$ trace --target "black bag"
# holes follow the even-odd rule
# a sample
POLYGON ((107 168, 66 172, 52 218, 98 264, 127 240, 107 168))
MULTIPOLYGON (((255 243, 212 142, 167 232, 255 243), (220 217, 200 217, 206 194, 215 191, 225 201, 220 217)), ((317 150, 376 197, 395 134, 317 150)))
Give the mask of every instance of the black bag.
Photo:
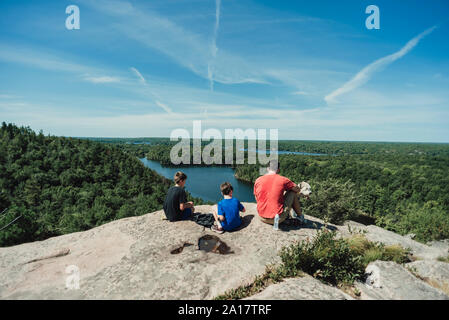
POLYGON ((209 213, 205 214, 198 214, 193 216, 193 221, 202 226, 209 228, 214 224, 215 220, 213 214, 209 213))

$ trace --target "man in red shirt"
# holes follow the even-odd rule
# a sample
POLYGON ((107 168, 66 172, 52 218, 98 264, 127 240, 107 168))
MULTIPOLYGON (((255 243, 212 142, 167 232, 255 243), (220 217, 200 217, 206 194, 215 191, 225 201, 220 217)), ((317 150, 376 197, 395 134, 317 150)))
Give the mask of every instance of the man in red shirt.
POLYGON ((279 162, 276 160, 271 160, 267 169, 268 173, 256 179, 254 186, 254 193, 257 203, 257 210, 262 221, 269 224, 273 224, 276 214, 279 214, 279 223, 281 223, 288 218, 289 218, 292 207, 298 216, 300 221, 304 222, 298 197, 301 188, 287 178, 279 175, 279 162))

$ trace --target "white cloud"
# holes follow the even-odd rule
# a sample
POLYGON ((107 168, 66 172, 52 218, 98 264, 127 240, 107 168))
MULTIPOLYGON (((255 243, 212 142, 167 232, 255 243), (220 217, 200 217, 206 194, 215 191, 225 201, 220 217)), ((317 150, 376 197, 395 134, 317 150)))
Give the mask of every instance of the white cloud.
POLYGON ((78 75, 85 81, 96 84, 105 83, 118 83, 122 81, 122 78, 111 76, 94 76, 91 74, 101 74, 108 73, 99 68, 73 62, 67 60, 68 58, 61 58, 62 54, 57 54, 54 52, 48 52, 37 47, 26 47, 20 46, 0 45, 0 61, 22 64, 30 66, 34 68, 59 72, 65 72, 78 75))
POLYGON ((351 91, 361 86, 370 80, 371 76, 376 72, 387 66, 405 55, 417 45, 421 39, 433 31, 437 27, 435 26, 426 30, 407 42, 407 44, 398 51, 394 53, 379 59, 370 64, 364 68, 358 73, 349 81, 339 88, 327 95, 324 99, 329 104, 335 102, 337 97, 343 94, 351 91))
MULTIPOLYGON (((444 124, 449 116, 449 111, 442 107, 444 103, 437 108, 426 109, 416 103, 407 113, 403 113, 403 107, 379 108, 359 108, 353 106, 336 111, 331 107, 302 110, 292 109, 281 111, 277 108, 257 109, 250 105, 198 103, 196 108, 201 109, 207 108, 209 117, 203 120, 203 129, 215 128, 221 131, 227 128, 279 129, 280 139, 319 139, 342 140, 387 140, 396 139, 396 141, 435 141, 435 137, 444 142, 449 132, 444 124)), ((6 121, 30 126, 35 130, 45 129, 50 134, 70 136, 100 136, 121 137, 170 136, 171 131, 177 128, 185 128, 191 132, 193 120, 201 119, 201 115, 194 112, 175 112, 169 113, 161 102, 157 101, 162 110, 137 114, 120 114, 92 115, 89 110, 79 108, 61 109, 57 105, 50 107, 46 102, 44 106, 24 103, 24 107, 5 105, 0 104, 0 117, 6 121)))
POLYGON ((121 81, 120 78, 116 77, 102 76, 97 77, 91 76, 85 76, 84 79, 86 81, 97 84, 98 83, 117 83, 121 81))
MULTIPOLYGON (((223 112, 216 110, 211 112, 211 117, 203 121, 203 128, 216 128, 222 131, 227 128, 243 128, 266 129, 275 128, 282 129, 280 138, 313 139, 337 139, 346 133, 347 138, 355 137, 353 133, 355 129, 371 130, 379 134, 383 129, 379 131, 378 126, 395 126, 415 122, 421 124, 409 130, 408 134, 425 125, 432 126, 438 114, 430 113, 425 110, 417 111, 407 116, 397 113, 386 115, 384 111, 378 110, 353 110, 336 114, 331 110, 318 109, 305 111, 290 111, 288 119, 280 114, 276 108, 262 113, 255 111, 239 112, 235 110, 223 112)), ((21 114, 14 114, 14 122, 28 124, 37 130, 44 128, 53 134, 77 136, 113 136, 117 137, 136 136, 169 136, 171 131, 177 128, 186 128, 191 131, 192 121, 199 119, 197 114, 178 114, 158 113, 134 115, 122 115, 102 117, 95 117, 79 115, 69 117, 63 114, 30 115, 28 111, 21 114)), ((3 117, 9 121, 11 113, 3 117)), ((404 136, 404 130, 396 129, 404 136)))
MULTIPOLYGON (((267 83, 267 75, 257 67, 251 65, 247 60, 223 50, 218 54, 216 50, 216 40, 211 46, 210 41, 204 35, 195 33, 186 29, 154 11, 134 7, 125 1, 105 0, 93 1, 82 1, 86 6, 90 6, 99 11, 115 18, 113 25, 115 30, 148 47, 163 53, 180 65, 190 70, 199 76, 209 80, 213 77, 213 81, 227 84, 250 83, 267 83), (213 55, 215 55, 213 67, 209 64, 213 55), (111 9, 110 5, 114 8, 127 8, 123 11, 111 9)), ((218 33, 220 11, 218 6, 216 12, 216 26, 214 30, 218 33)), ((219 1, 215 4, 220 5, 219 1)))
MULTIPOLYGON (((320 69, 314 68, 272 68, 267 68, 265 71, 271 78, 289 86, 296 88, 298 95, 304 95, 304 94, 316 96, 321 96, 327 92, 328 88, 337 85, 339 80, 346 78, 349 73, 331 70, 327 67, 320 69)), ((340 64, 339 62, 333 60, 333 65, 340 64)))
POLYGON ((0 94, 0 99, 11 99, 20 98, 13 95, 5 94, 0 94))
POLYGON ((389 92, 382 92, 370 90, 365 88, 361 88, 339 98, 339 106, 343 107, 338 109, 340 113, 343 108, 348 109, 381 108, 384 110, 388 110, 391 108, 401 108, 404 110, 411 110, 416 107, 417 108, 425 109, 446 104, 449 102, 449 95, 438 91, 431 93, 405 89, 402 90, 396 89, 389 92))
POLYGON ((52 53, 45 52, 41 50, 27 47, 13 46, 1 44, 0 47, 0 60, 3 61, 28 65, 38 68, 47 70, 68 72, 77 73, 88 73, 93 69, 83 65, 67 61, 58 57, 52 53))
POLYGON ((308 95, 308 93, 304 91, 297 91, 292 93, 294 95, 308 95))

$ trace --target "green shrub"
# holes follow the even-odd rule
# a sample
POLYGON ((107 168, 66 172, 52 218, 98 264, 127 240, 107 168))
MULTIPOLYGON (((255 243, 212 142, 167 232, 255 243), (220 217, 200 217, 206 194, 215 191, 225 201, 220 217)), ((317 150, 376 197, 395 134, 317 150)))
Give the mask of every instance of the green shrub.
POLYGON ((383 244, 369 241, 365 236, 358 234, 360 235, 355 235, 347 240, 352 251, 353 251, 358 255, 362 257, 362 263, 366 266, 371 262, 378 260, 387 261, 393 261, 397 263, 405 263, 410 261, 409 256, 410 252, 399 245, 386 246, 383 244))
POLYGON ((360 197, 356 195, 353 183, 348 180, 344 183, 334 179, 327 179, 327 180, 313 183, 313 192, 310 198, 310 201, 305 201, 304 206, 304 211, 306 214, 314 216, 334 224, 341 224, 346 220, 352 219, 353 217, 357 215, 357 205, 360 197))
POLYGON ((347 240, 340 238, 336 239, 336 233, 332 231, 320 230, 312 242, 299 242, 282 249, 280 254, 284 268, 290 271, 291 274, 303 271, 321 280, 334 285, 341 283, 351 283, 355 280, 363 277, 365 268, 362 258, 356 251, 352 250, 347 240))
POLYGON ((313 241, 302 241, 289 246, 282 249, 280 254, 282 261, 282 267, 289 276, 294 276, 301 271, 305 272, 321 280, 334 285, 344 285, 351 284, 356 280, 362 280, 366 266, 371 262, 378 260, 389 261, 393 261, 397 263, 405 263, 410 261, 409 256, 409 251, 398 245, 386 246, 380 243, 372 242, 367 239, 362 235, 356 235, 348 239, 337 238, 335 232, 322 229, 317 234, 313 241))

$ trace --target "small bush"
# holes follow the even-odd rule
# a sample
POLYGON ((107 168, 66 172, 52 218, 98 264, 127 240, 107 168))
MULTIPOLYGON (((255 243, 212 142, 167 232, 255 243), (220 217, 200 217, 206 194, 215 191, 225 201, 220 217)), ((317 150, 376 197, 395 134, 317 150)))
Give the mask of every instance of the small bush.
POLYGON ((300 242, 283 248, 280 253, 283 267, 291 277, 298 272, 303 271, 321 280, 334 285, 344 285, 351 284, 356 280, 363 280, 365 268, 371 262, 378 260, 389 261, 393 261, 397 263, 405 263, 410 261, 409 256, 409 251, 398 245, 386 246, 380 243, 371 242, 362 235, 356 235, 348 239, 336 238, 336 233, 324 229, 319 231, 313 241, 305 242, 300 242))
POLYGON ((335 232, 331 232, 326 230, 320 230, 314 240, 310 242, 300 242, 283 248, 280 254, 284 267, 293 274, 300 271, 303 271, 321 280, 334 285, 341 283, 353 283, 354 280, 362 278, 364 274, 365 266, 360 255, 358 255, 356 251, 352 250, 348 242, 344 239, 337 239, 335 232))
POLYGON ((387 261, 393 261, 397 263, 405 263, 410 261, 409 256, 410 252, 402 247, 398 245, 385 246, 381 243, 372 242, 362 235, 355 235, 347 240, 351 249, 358 255, 362 257, 363 264, 366 266, 371 262, 378 260, 387 261))
POLYGON ((353 217, 357 215, 357 206, 359 198, 356 194, 353 183, 349 181, 343 183, 334 179, 328 179, 328 180, 313 183, 313 187, 314 191, 309 200, 304 203, 304 209, 306 214, 314 216, 334 224, 341 224, 346 220, 352 219, 353 217))

